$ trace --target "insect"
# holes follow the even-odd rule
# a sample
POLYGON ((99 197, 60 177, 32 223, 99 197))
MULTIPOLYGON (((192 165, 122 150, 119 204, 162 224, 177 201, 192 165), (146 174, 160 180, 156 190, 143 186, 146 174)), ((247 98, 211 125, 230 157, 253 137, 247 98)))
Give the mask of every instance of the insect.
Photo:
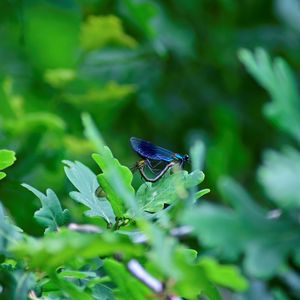
POLYGON ((189 157, 187 154, 183 155, 176 153, 161 147, 155 145, 150 142, 134 137, 133 136, 130 140, 131 145, 133 149, 142 159, 136 163, 134 168, 139 170, 143 178, 147 181, 154 182, 158 180, 172 167, 176 164, 179 164, 181 168, 185 162, 189 161, 189 157), (156 173, 154 168, 161 164, 162 162, 166 164, 164 168, 158 173, 155 178, 150 178, 145 174, 144 169, 146 165, 149 168, 151 172, 156 173), (153 165, 154 161, 157 164, 153 165))

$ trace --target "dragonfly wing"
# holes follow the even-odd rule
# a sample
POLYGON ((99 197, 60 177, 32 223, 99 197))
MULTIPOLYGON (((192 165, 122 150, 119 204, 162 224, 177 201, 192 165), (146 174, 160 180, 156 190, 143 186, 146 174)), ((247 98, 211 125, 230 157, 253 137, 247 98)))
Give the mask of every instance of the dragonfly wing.
POLYGON ((173 152, 163 148, 155 145, 147 141, 138 138, 132 137, 130 140, 133 150, 138 153, 141 157, 146 158, 153 160, 160 160, 168 162, 170 162, 174 160, 174 156, 175 154, 173 152))

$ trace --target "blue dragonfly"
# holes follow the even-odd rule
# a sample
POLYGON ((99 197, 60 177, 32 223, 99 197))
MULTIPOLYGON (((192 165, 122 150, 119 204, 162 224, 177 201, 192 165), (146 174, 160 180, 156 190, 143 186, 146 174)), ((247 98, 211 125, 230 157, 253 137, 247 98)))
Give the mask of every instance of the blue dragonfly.
POLYGON ((189 157, 187 154, 183 155, 171 151, 159 146, 153 144, 140 138, 133 137, 129 140, 133 149, 141 158, 141 160, 137 162, 134 168, 139 170, 142 176, 146 181, 155 182, 159 180, 170 168, 177 164, 181 167, 185 164, 184 163, 189 161, 189 157), (149 178, 145 173, 144 168, 148 167, 151 172, 155 173, 155 168, 162 163, 165 163, 165 167, 153 178, 149 178), (154 165, 152 164, 157 163, 154 165))

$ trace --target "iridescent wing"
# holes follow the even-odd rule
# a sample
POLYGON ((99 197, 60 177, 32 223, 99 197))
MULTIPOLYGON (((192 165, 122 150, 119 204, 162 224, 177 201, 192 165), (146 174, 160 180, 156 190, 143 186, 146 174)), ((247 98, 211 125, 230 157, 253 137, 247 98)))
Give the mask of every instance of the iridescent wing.
POLYGON ((177 158, 175 157, 175 153, 171 151, 155 145, 147 141, 134 137, 133 136, 130 140, 131 145, 134 151, 143 158, 149 159, 152 160, 158 160, 168 162, 170 162, 177 158))

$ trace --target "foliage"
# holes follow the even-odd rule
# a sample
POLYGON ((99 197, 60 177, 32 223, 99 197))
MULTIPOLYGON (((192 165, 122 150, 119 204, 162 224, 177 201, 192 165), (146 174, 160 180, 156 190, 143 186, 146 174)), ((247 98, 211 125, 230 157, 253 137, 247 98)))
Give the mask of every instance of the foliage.
POLYGON ((46 232, 49 231, 56 231, 59 227, 64 225, 68 223, 69 215, 68 209, 62 210, 61 205, 55 193, 50 189, 47 190, 45 195, 34 188, 26 184, 22 185, 34 194, 41 200, 42 208, 35 212, 34 216, 38 222, 46 228, 46 232))
MULTIPOLYGON (((0 170, 2 170, 12 165, 16 159, 14 151, 6 150, 2 149, 1 151, 0 149, 0 170)), ((6 175, 4 172, 0 172, 0 180, 3 179, 6 175)))
MULTIPOLYGON (((39 238, 22 234, 2 216, 0 226, 3 240, 2 244, 3 262, 0 267, 4 270, 9 265, 8 273, 2 278, 13 278, 15 272, 22 272, 26 279, 26 284, 20 291, 20 299, 38 293, 42 297, 53 297, 75 299, 98 299, 104 293, 108 299, 146 299, 150 297, 162 297, 166 300, 171 294, 195 300, 201 293, 213 300, 221 299, 216 284, 239 291, 247 288, 246 280, 233 267, 220 265, 212 258, 206 260, 197 258, 197 251, 191 249, 171 232, 178 224, 179 216, 177 212, 179 208, 183 213, 195 206, 188 199, 194 195, 188 193, 191 187, 196 187, 205 177, 198 169, 189 175, 186 171, 178 170, 173 174, 166 174, 164 179, 151 185, 144 183, 136 195, 131 185, 132 177, 130 170, 118 162, 103 141, 90 117, 86 114, 83 119, 87 136, 97 145, 100 153, 92 155, 103 172, 98 176, 98 183, 93 172, 82 163, 65 161, 65 171, 68 178, 79 192, 70 192, 71 198, 91 208, 86 214, 89 218, 103 218, 109 226, 87 224, 83 225, 69 224, 69 210, 63 210, 55 193, 49 189, 45 195, 29 185, 22 185, 31 191, 41 200, 42 208, 35 213, 35 217, 46 229, 44 236, 39 238), (150 212, 162 213, 156 222, 151 221, 150 212), (105 197, 98 198, 95 194, 99 183, 105 197), (230 275, 231 280, 220 279, 219 271, 230 275), (138 205, 131 205, 130 196, 138 205), (152 281, 156 281, 158 288, 153 287, 152 281), (138 241, 138 237, 144 237, 143 243, 138 241), (170 205, 168 209, 163 206, 167 203, 170 205)), ((4 285, 4 294, 9 292, 8 287, 4 285)), ((200 152, 193 154, 199 156, 200 152)))
POLYGON ((69 161, 64 161, 65 165, 66 163, 65 172, 67 177, 78 190, 78 192, 71 192, 70 197, 76 201, 85 205, 91 209, 84 213, 90 217, 102 217, 109 224, 113 224, 115 221, 115 216, 112 210, 111 204, 104 197, 100 198, 96 196, 96 191, 99 186, 96 176, 91 170, 84 165, 79 162, 74 163, 69 161))
POLYGON ((241 50, 239 54, 241 60, 245 65, 248 70, 255 78, 269 93, 273 101, 267 104, 264 111, 267 117, 271 119, 280 129, 284 130, 299 142, 300 142, 299 132, 297 129, 300 125, 300 107, 299 98, 300 96, 298 91, 296 82, 290 69, 286 62, 280 58, 275 59, 273 63, 267 53, 262 49, 257 49, 254 55, 246 50, 241 50))
POLYGON ((201 292, 213 298, 219 297, 232 300, 275 300, 298 299, 300 291, 299 218, 299 132, 300 118, 299 95, 300 45, 299 0, 203 1, 94 0, 26 1, 1 1, 0 9, 0 150, 0 162, 0 229, 0 298, 15 299, 69 299, 123 299, 148 295, 161 299, 180 294, 189 298, 201 292), (132 176, 129 169, 138 159, 128 143, 131 136, 137 136, 182 154, 190 148, 191 164, 184 167, 188 171, 166 173, 157 184, 143 183, 137 175, 132 176), (150 288, 129 270, 131 266, 149 273, 155 284, 150 288), (96 247, 94 253, 104 255, 93 259, 85 254, 86 245, 72 241, 80 239, 96 247), (32 253, 43 256, 44 251, 47 255, 44 267, 31 267, 30 263, 39 260, 32 253), (114 253, 107 248, 109 239, 123 253, 114 253), (66 251, 66 267, 55 250, 66 251), (210 189, 199 187, 204 178, 200 169, 206 174, 205 183, 210 189), (118 277, 118 272, 129 283, 126 287, 118 277), (21 186, 23 182, 37 197, 21 186), (106 252, 99 252, 100 242, 106 252), (191 283, 181 275, 188 274, 191 283))

